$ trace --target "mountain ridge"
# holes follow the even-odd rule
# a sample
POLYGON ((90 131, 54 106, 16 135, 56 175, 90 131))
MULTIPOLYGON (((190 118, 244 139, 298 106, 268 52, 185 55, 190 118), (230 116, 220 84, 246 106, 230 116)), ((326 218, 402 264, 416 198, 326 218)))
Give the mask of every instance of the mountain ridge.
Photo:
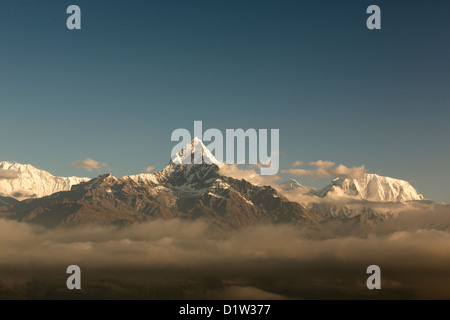
POLYGON ((378 175, 376 174, 366 173, 364 176, 358 179, 348 178, 337 178, 335 179, 322 189, 316 192, 315 195, 323 198, 331 194, 355 197, 363 200, 392 202, 399 201, 424 200, 423 195, 419 194, 413 186, 408 181, 378 175))
POLYGON ((304 186, 292 179, 278 185, 268 186, 255 185, 246 180, 223 175, 220 170, 224 164, 219 163, 199 139, 195 138, 172 157, 167 166, 159 172, 124 176, 119 178, 110 173, 101 175, 95 178, 55 177, 30 165, 13 164, 6 161, 0 163, 9 172, 5 179, 0 179, 0 192, 3 184, 19 179, 39 185, 39 177, 43 178, 44 186, 39 187, 43 196, 34 198, 29 196, 19 201, 10 197, 0 197, 0 217, 40 224, 53 227, 86 224, 120 224, 138 223, 155 219, 205 219, 220 227, 233 228, 243 227, 263 223, 288 223, 317 225, 326 220, 341 219, 354 219, 359 216, 364 223, 383 220, 391 217, 404 206, 396 206, 394 210, 381 209, 380 203, 405 203, 409 201, 421 201, 425 199, 406 181, 367 173, 362 179, 352 179, 336 178, 321 190, 304 186), (35 180, 29 177, 32 173, 36 174, 35 180), (301 197, 294 198, 300 193, 301 197))
POLYGON ((19 200, 24 200, 30 198, 38 198, 52 194, 56 192, 70 190, 71 186, 83 182, 90 180, 90 178, 76 177, 56 177, 46 171, 38 169, 29 164, 24 164, 14 163, 6 161, 2 161, 0 164, 0 170, 4 176, 0 181, 0 196, 5 197, 10 197, 19 200))
MULTIPOLYGON (((309 211, 301 204, 290 201, 270 186, 256 186, 247 181, 221 175, 219 171, 219 163, 178 164, 172 159, 163 170, 154 174, 143 174, 118 178, 111 174, 106 174, 70 187, 70 191, 62 191, 37 199, 28 199, 0 209, 0 216, 12 219, 34 223, 52 227, 91 224, 120 224, 138 223, 155 219, 204 219, 219 227, 228 228, 239 228, 264 223, 293 223, 317 225, 322 218, 309 211)), ((178 155, 189 156, 188 150, 194 158, 194 149, 183 148, 178 155)))

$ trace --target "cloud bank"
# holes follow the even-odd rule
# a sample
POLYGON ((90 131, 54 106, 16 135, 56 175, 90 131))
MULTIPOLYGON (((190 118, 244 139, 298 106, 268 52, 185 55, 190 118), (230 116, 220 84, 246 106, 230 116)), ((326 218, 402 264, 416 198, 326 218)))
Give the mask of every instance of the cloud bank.
POLYGON ((313 162, 309 162, 308 165, 316 167, 317 168, 313 170, 297 168, 303 165, 302 161, 297 161, 293 164, 291 169, 281 171, 282 173, 286 173, 294 175, 301 177, 306 177, 319 180, 322 179, 334 177, 347 178, 352 178, 357 179, 363 176, 366 171, 365 166, 355 167, 349 168, 344 165, 340 164, 337 166, 335 162, 319 160, 313 162))
POLYGON ((449 210, 407 213, 376 227, 372 232, 362 235, 353 231, 356 226, 341 222, 334 222, 317 229, 311 229, 288 225, 265 225, 234 231, 216 231, 203 221, 190 222, 178 220, 158 221, 123 227, 91 227, 49 230, 19 222, 0 220, 0 282, 8 283, 14 277, 23 281, 24 275, 35 277, 45 270, 58 270, 50 274, 59 274, 67 265, 76 264, 81 267, 86 277, 91 277, 86 287, 106 278, 111 279, 116 287, 121 282, 125 288, 131 286, 136 293, 136 283, 149 286, 181 290, 180 295, 168 292, 169 298, 184 297, 195 288, 197 295, 187 297, 236 299, 247 298, 288 299, 329 298, 450 298, 450 277, 448 273, 450 262, 450 219, 449 210), (378 264, 382 271, 382 292, 369 292, 365 286, 367 265, 378 264))

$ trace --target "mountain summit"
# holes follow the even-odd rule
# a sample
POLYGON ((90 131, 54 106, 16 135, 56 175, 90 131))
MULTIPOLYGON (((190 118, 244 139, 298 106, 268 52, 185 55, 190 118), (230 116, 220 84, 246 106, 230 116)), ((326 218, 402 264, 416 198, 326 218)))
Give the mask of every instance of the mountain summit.
POLYGON ((173 156, 169 163, 162 171, 151 174, 142 173, 137 175, 124 176, 122 179, 127 179, 152 185, 158 185, 166 183, 170 183, 172 185, 194 185, 197 187, 201 187, 203 182, 207 182, 217 175, 219 168, 224 165, 217 160, 201 141, 201 140, 196 137, 173 156))
POLYGON ((342 178, 337 178, 316 193, 319 197, 323 197, 331 195, 339 195, 350 196, 365 200, 376 201, 385 201, 392 202, 416 200, 424 200, 424 197, 413 188, 409 182, 402 180, 381 176, 374 174, 365 174, 362 178, 358 179, 342 178))
POLYGON ((284 190, 290 190, 301 189, 305 189, 307 188, 294 179, 289 179, 289 180, 284 182, 278 185, 284 190))
POLYGON ((177 165, 188 164, 214 164, 219 165, 219 163, 214 156, 207 148, 199 138, 196 137, 182 149, 173 157, 171 162, 177 165))
POLYGON ((50 195, 56 192, 70 190, 71 186, 90 180, 90 178, 66 177, 56 177, 45 171, 40 170, 29 164, 12 163, 4 161, 0 163, 0 196, 14 198, 18 200, 22 200, 30 198, 37 198, 50 195))

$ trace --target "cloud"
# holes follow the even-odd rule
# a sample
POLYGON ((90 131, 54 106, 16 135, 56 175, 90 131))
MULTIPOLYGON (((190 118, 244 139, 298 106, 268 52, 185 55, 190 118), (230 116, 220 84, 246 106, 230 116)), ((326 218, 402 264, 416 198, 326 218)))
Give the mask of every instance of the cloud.
POLYGON ((97 161, 90 158, 88 158, 82 161, 78 161, 70 164, 75 167, 84 169, 90 172, 91 171, 94 169, 99 170, 100 168, 107 167, 107 164, 105 163, 100 163, 97 161))
POLYGON ((2 169, 0 169, 0 179, 13 180, 19 178, 19 172, 15 171, 8 170, 2 169))
POLYGON ((155 169, 155 166, 149 166, 146 168, 146 172, 149 173, 155 169))
MULTIPOLYGON (((323 175, 319 175, 319 170, 313 171, 314 170, 298 169, 290 169, 288 170, 284 170, 280 171, 283 173, 287 173, 299 176, 300 177, 322 177, 322 176, 323 175)), ((324 171, 324 177, 328 177, 328 174, 324 171)))
POLYGON ((335 166, 336 163, 331 161, 326 161, 318 160, 314 162, 309 162, 308 164, 312 166, 314 166, 318 168, 329 168, 335 166))
MULTIPOLYGON (((239 169, 237 165, 227 165, 225 166, 221 166, 219 173, 223 175, 231 177, 237 179, 243 179, 248 181, 253 184, 260 186, 272 185, 275 182, 281 179, 278 175, 269 175, 263 176, 259 174, 259 173, 252 169, 239 169)), ((261 165, 254 165, 251 167, 261 167, 261 165)))
POLYGON ((349 168, 341 164, 335 168, 329 169, 328 170, 331 176, 334 176, 346 178, 354 178, 356 179, 362 177, 366 171, 365 166, 355 167, 349 168))
POLYGON ((117 289, 125 294, 137 294, 142 298, 153 292, 162 292, 166 298, 254 299, 379 298, 450 298, 450 278, 446 275, 450 261, 450 215, 447 209, 408 213, 380 224, 369 234, 355 234, 348 223, 336 221, 318 229, 291 225, 262 225, 239 230, 217 231, 203 221, 162 220, 125 226, 87 226, 68 229, 48 229, 20 222, 0 219, 0 295, 6 296, 2 282, 11 287, 13 279, 19 279, 16 293, 48 292, 54 282, 56 288, 48 293, 55 295, 61 290, 61 275, 69 264, 78 264, 90 277, 83 278, 83 284, 89 291, 90 297, 106 297, 117 289), (375 293, 365 287, 366 269, 371 264, 379 265, 382 271, 382 290, 375 293), (28 278, 41 280, 31 288, 23 284, 28 278), (102 290, 92 293, 99 284, 102 290), (57 280, 46 281, 47 275, 57 280))
POLYGON ((304 163, 300 161, 295 161, 292 165, 293 168, 298 167, 303 165, 304 163))
POLYGON ((323 179, 332 177, 349 178, 354 178, 356 179, 362 177, 366 171, 365 166, 355 167, 350 168, 345 166, 341 164, 337 166, 335 162, 319 160, 314 162, 309 162, 308 165, 315 166, 317 169, 314 170, 295 168, 303 164, 299 161, 297 161, 293 164, 292 169, 286 170, 282 170, 281 172, 295 175, 301 177, 309 177, 313 179, 323 179))
MULTIPOLYGON (((363 256, 373 256, 374 260, 385 262, 397 255, 407 257, 416 249, 418 254, 428 256, 437 253, 450 264, 450 218, 449 209, 424 212, 406 213, 380 224, 369 237, 349 234, 342 238, 329 233, 327 224, 320 229, 289 225, 263 225, 231 231, 212 231, 207 223, 202 221, 185 221, 177 219, 155 221, 121 227, 113 226, 82 226, 66 229, 49 229, 21 222, 0 219, 0 266, 13 263, 20 264, 35 263, 42 265, 66 262, 75 260, 81 263, 91 261, 93 265, 104 266, 114 265, 159 266, 167 265, 180 266, 193 266, 225 261, 234 262, 244 259, 292 259, 298 261, 314 261, 324 255, 342 261, 364 261, 363 256), (402 252, 399 248, 409 248, 409 252, 402 252)), ((411 257, 404 261, 397 257, 395 262, 407 266, 411 257)), ((431 261, 415 261, 416 265, 430 265, 431 261)), ((344 229, 348 227, 343 221, 338 228, 344 229)))

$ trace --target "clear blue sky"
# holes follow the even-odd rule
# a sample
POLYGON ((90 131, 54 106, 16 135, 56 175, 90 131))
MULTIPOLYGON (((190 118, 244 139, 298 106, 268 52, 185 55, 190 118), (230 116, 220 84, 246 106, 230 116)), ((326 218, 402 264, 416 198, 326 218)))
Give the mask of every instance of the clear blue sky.
MULTIPOLYGON (((450 117, 450 1, 292 1, 234 0, 106 1, 78 0, 68 1, 4 0, 0 5, 0 159, 32 164, 56 175, 96 176, 96 172, 88 173, 69 164, 88 157, 107 164, 117 176, 142 172, 151 164, 160 170, 167 164, 174 142, 169 141, 172 131, 177 128, 193 129, 193 120, 202 120, 205 128, 280 128, 281 168, 286 170, 296 159, 305 162, 321 159, 353 166, 365 165, 370 172, 408 180, 429 199, 449 202, 450 117), (69 31, 66 27, 66 8, 72 4, 80 5, 82 12, 82 31, 69 31), (372 4, 380 5, 382 13, 382 30, 370 31, 366 28, 366 8, 372 4)), ((303 182, 321 185, 327 181, 303 182)))

